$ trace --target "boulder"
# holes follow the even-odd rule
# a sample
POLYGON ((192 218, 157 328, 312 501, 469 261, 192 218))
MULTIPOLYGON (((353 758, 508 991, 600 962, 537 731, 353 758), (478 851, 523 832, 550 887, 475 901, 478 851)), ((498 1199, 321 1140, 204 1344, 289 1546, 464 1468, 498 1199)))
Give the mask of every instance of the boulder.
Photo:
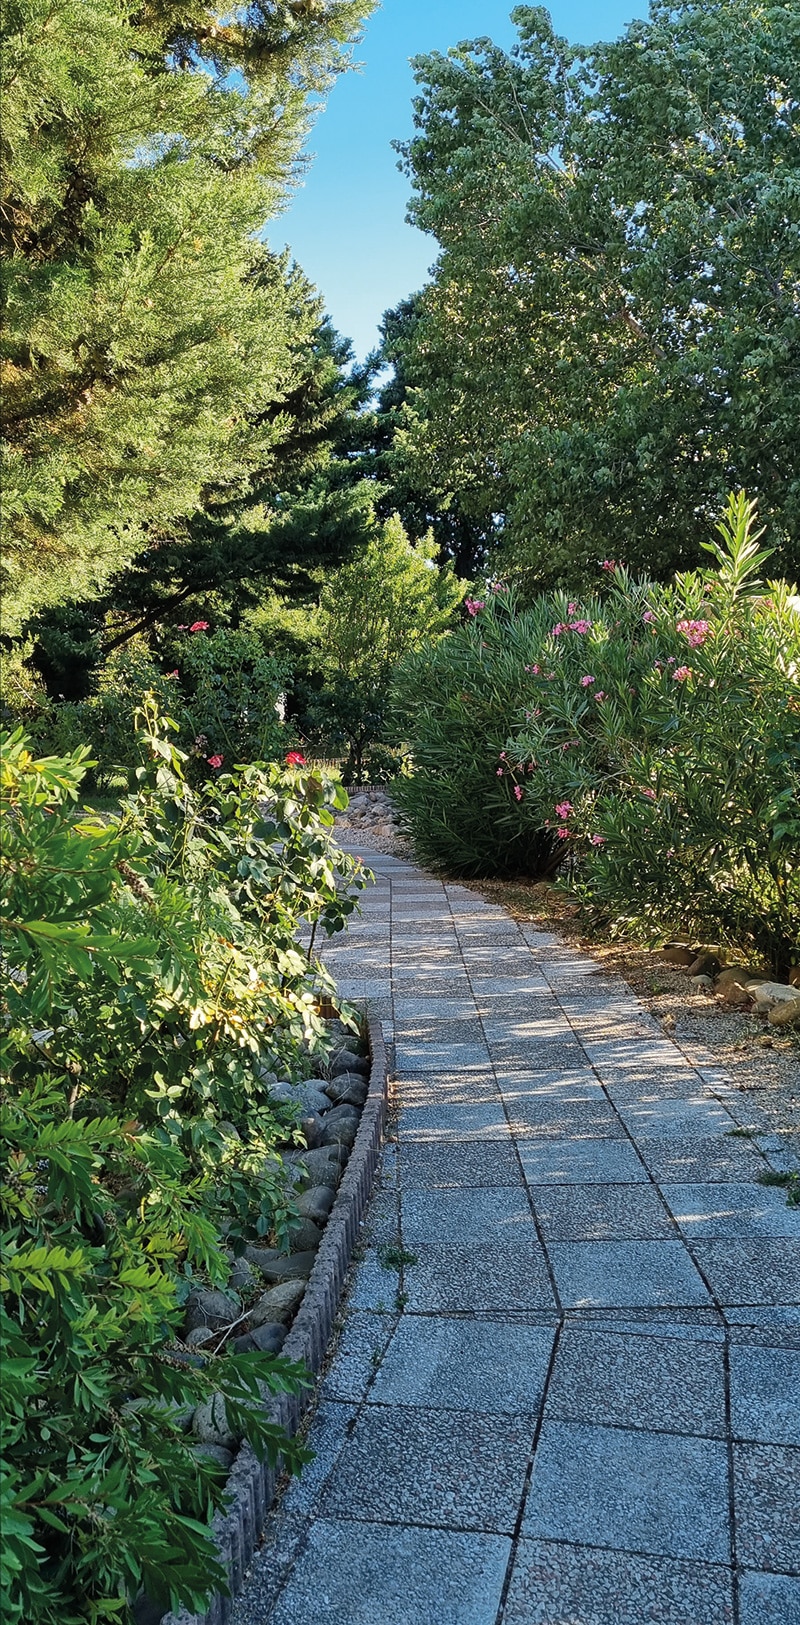
POLYGON ((184 1340, 187 1345, 192 1346, 200 1346, 211 1339, 215 1334, 212 1328, 206 1325, 202 1325, 193 1328, 187 1332, 184 1340))
POLYGON ((249 1324, 251 1331, 264 1324, 287 1323, 298 1309, 305 1292, 305 1282, 301 1279, 286 1281, 264 1292, 253 1307, 249 1316, 249 1324))
POLYGON ((198 1327, 210 1327, 214 1330, 230 1325, 241 1312, 241 1300, 236 1292, 213 1289, 194 1288, 187 1298, 185 1308, 185 1326, 188 1333, 198 1327))
POLYGON ((714 982, 711 976, 704 974, 691 977, 690 982, 692 987, 698 991, 713 991, 714 987, 714 982))
POLYGON ((724 968, 716 977, 715 985, 717 992, 724 992, 729 985, 735 984, 748 989, 752 985, 767 981, 768 977, 765 973, 744 965, 732 965, 724 968))
POLYGON ((368 1091, 368 1083, 367 1079, 351 1072, 345 1072, 330 1080, 326 1087, 328 1109, 331 1105, 350 1104, 356 1107, 363 1107, 368 1091))
POLYGON ((286 1328, 282 1325, 277 1323, 265 1323, 251 1331, 236 1337, 233 1341, 233 1350, 238 1353, 257 1351, 273 1353, 280 1352, 287 1334, 286 1328))
POLYGON ((660 957, 667 963, 680 967, 687 967, 692 965, 697 956, 697 950, 685 944, 669 943, 661 951, 660 957))
POLYGON ((250 1292, 258 1288, 260 1281, 256 1270, 244 1256, 233 1258, 229 1282, 230 1287, 239 1292, 250 1292))
POLYGON ((305 1189, 310 1185, 324 1185, 335 1188, 338 1182, 341 1165, 344 1159, 337 1145, 326 1144, 318 1149, 301 1154, 302 1159, 300 1166, 305 1166, 305 1173, 301 1178, 301 1185, 305 1180, 305 1189))
POLYGON ((322 1117, 318 1113, 304 1111, 300 1125, 306 1146, 312 1151, 323 1143, 324 1135, 324 1125, 322 1117))
POLYGON ((368 1058, 355 1054, 350 1050, 338 1052, 332 1059, 329 1066, 330 1079, 332 1079, 346 1072, 356 1073, 368 1078, 370 1071, 370 1063, 368 1058))
POLYGON ((198 1405, 194 1415, 192 1430, 199 1443, 219 1446, 223 1449, 233 1451, 237 1446, 238 1440, 228 1421, 223 1396, 215 1393, 212 1397, 198 1405))
POLYGON ((782 1001, 774 1005, 770 1011, 768 1019, 772 1026, 790 1026, 800 1024, 800 996, 796 996, 792 1001, 782 1001))
POLYGON ((753 989, 757 1009, 759 1013, 765 1013, 778 1004, 791 1004, 798 998, 797 990, 790 985, 767 981, 763 981, 753 989))
POLYGON ((701 950, 688 968, 690 977, 701 975, 716 976, 721 968, 721 962, 717 953, 711 950, 701 950))
POLYGON ((335 1190, 325 1185, 318 1185, 301 1194, 296 1200, 296 1207, 301 1216, 313 1220, 316 1224, 323 1225, 329 1215, 335 1200, 335 1190))
POLYGON ((359 1127, 360 1113, 351 1105, 341 1105, 332 1109, 327 1116, 325 1123, 324 1138, 327 1143, 336 1143, 349 1147, 353 1145, 359 1127))
POLYGON ((319 1116, 330 1110, 330 1099, 324 1091, 324 1084, 318 1084, 306 1083, 298 1086, 297 1097, 304 1111, 319 1116))
POLYGON ((301 1216, 300 1218, 289 1222, 289 1237, 292 1250, 296 1252, 308 1250, 315 1250, 319 1247, 322 1237, 322 1231, 312 1220, 301 1216))
POLYGON ((297 1279, 306 1280, 310 1274, 316 1257, 316 1252, 312 1250, 301 1251, 288 1254, 275 1249, 264 1249, 253 1247, 247 1247, 247 1256, 259 1269, 265 1279, 272 1283, 297 1279))

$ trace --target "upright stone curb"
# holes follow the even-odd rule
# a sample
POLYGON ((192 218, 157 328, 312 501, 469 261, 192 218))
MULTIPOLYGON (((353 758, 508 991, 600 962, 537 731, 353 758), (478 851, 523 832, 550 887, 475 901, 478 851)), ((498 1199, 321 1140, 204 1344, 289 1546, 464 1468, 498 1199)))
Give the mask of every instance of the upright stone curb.
MULTIPOLYGON (((371 1065, 369 1088, 357 1135, 319 1249, 298 1314, 281 1352, 283 1358, 305 1364, 314 1376, 321 1369, 355 1242, 373 1184, 382 1138, 387 1106, 387 1056, 380 1021, 367 1020, 371 1065)), ((225 1504, 216 1514, 212 1526, 219 1557, 228 1575, 231 1596, 215 1595, 204 1615, 191 1615, 184 1610, 165 1614, 161 1625, 229 1625, 233 1600, 240 1591, 243 1578, 274 1497, 277 1475, 265 1462, 260 1462, 249 1444, 244 1441, 229 1474, 225 1504)), ((294 1434, 313 1395, 311 1387, 298 1395, 280 1395, 269 1407, 272 1418, 294 1434)))

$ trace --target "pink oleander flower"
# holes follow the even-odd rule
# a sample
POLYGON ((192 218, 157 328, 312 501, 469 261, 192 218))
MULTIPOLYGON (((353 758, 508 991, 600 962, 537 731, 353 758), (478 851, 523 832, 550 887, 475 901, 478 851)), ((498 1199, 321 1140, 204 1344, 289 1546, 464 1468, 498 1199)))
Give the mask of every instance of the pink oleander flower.
POLYGON ((464 602, 466 610, 470 616, 475 617, 485 606, 485 601, 478 600, 467 596, 464 602))
POLYGON ((573 810, 573 805, 567 800, 555 805, 555 812, 562 821, 569 817, 573 810))
POLYGON ((568 614, 574 614, 578 607, 577 603, 571 601, 568 605, 568 614))
POLYGON ((591 622, 584 619, 580 619, 573 622, 569 623, 569 630, 584 635, 591 631, 591 622))
POLYGON ((654 801, 657 799, 655 791, 651 788, 643 788, 642 793, 647 799, 654 801))
POLYGON ((709 623, 704 620, 683 620, 677 623, 676 629, 686 637, 690 647, 701 647, 711 629, 709 623))
POLYGON ((176 668, 175 670, 167 674, 167 680, 175 680, 179 678, 179 672, 176 668))
POLYGON ((192 633, 208 630, 210 624, 206 621, 198 620, 191 624, 188 629, 192 633))
POLYGON ((558 623, 551 628, 551 636, 555 637, 559 637, 570 628, 564 623, 558 623))
POLYGON ((646 610, 643 616, 643 620, 644 624, 651 624, 657 621, 656 613, 650 610, 646 610))
POLYGON ((680 666, 675 669, 672 674, 672 680, 680 682, 686 681, 692 674, 692 668, 685 666, 680 666))
POLYGON ((557 674, 553 671, 544 673, 545 680, 550 681, 555 680, 557 674))
POLYGON ((614 572, 617 568, 617 561, 606 559, 601 562, 601 568, 607 572, 614 572))
POLYGON ((186 630, 187 628, 186 624, 185 623, 181 623, 177 626, 177 630, 186 630))
POLYGON ((488 589, 495 594, 508 592, 508 584, 503 581, 498 581, 490 584, 488 589))
POLYGON ((290 767, 297 767, 304 766, 306 762, 304 754, 298 751, 290 751, 285 758, 286 765, 290 767))
POLYGON ((604 836, 596 834, 591 837, 591 844, 596 847, 602 846, 605 842, 605 838, 604 836))
POLYGON ((541 670, 540 666, 537 664, 532 665, 526 665, 523 669, 527 672, 535 675, 539 675, 541 670))
POLYGON ((557 827, 556 834, 559 839, 565 839, 570 837, 570 830, 564 825, 557 827))
POLYGON ((600 703, 604 702, 607 697, 606 691, 596 691, 594 695, 596 702, 600 703))
POLYGON ((585 688, 592 685, 596 680, 594 676, 590 674, 586 674, 580 679, 581 686, 585 688))
POLYGON ((502 766, 497 768, 496 772, 496 776, 503 776, 504 770, 502 766))
POLYGON ((514 788, 514 796, 518 802, 522 800, 524 792, 522 788, 518 784, 514 788))
POLYGON ((224 758, 221 754, 215 754, 208 757, 207 758, 208 765, 215 769, 218 769, 223 765, 224 758))

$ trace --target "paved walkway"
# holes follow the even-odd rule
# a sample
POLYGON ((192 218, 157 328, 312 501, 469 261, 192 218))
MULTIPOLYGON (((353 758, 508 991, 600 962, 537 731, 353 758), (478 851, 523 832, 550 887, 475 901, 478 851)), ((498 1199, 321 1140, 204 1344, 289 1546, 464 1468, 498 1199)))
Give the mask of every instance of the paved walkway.
POLYGON ((784 1192, 755 1183, 766 1164, 753 1139, 735 1133, 747 1104, 718 1073, 694 1070, 619 979, 602 975, 592 960, 513 920, 462 886, 442 885, 400 860, 368 856, 377 878, 358 921, 327 958, 345 996, 368 997, 396 1048, 398 1140, 388 1144, 337 1355, 324 1382, 310 1440, 318 1457, 269 1519, 265 1543, 233 1614, 239 1625, 800 1625, 800 1211, 787 1208, 784 1192))

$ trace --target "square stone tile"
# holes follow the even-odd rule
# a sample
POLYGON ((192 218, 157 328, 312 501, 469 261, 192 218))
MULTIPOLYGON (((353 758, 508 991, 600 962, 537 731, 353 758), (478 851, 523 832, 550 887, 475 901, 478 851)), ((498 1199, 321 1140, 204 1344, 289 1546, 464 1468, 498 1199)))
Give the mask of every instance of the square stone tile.
POLYGON ((515 1071, 498 1067, 495 1072, 501 1093, 506 1100, 514 1103, 529 1098, 533 1101, 560 1103, 570 1105, 575 1102, 591 1102, 608 1107, 608 1098, 593 1072, 587 1067, 574 1069, 558 1068, 551 1071, 515 1071))
POLYGON ((777 1238, 769 1240, 701 1240, 692 1242, 692 1250, 719 1303, 726 1305, 800 1305, 800 1241, 777 1238))
POLYGON ((260 1543, 245 1574, 243 1590, 233 1604, 229 1625, 253 1625, 254 1620, 272 1619, 272 1611, 286 1578, 299 1554, 308 1525, 308 1517, 303 1513, 280 1513, 267 1518, 260 1543))
POLYGON ((435 1072, 457 1068, 461 1070, 484 1070, 489 1063, 488 1051, 484 1045, 467 1043, 428 1041, 423 1037, 414 1039, 398 1039, 396 1045, 396 1066, 398 1073, 407 1070, 435 1072))
POLYGON ((546 1138, 559 1140, 568 1139, 576 1143, 585 1139, 622 1139, 626 1137, 621 1121, 605 1098, 593 1096, 575 1101, 564 1100, 550 1095, 537 1095, 527 1090, 517 1095, 507 1083, 503 1083, 500 1091, 505 1105, 512 1132, 520 1142, 528 1138, 539 1140, 546 1138))
POLYGON ((750 1140, 718 1134, 696 1138, 653 1139, 637 1134, 637 1148, 655 1180, 668 1183, 734 1183, 754 1180, 768 1165, 750 1140))
POLYGON ((735 1444, 734 1449, 734 1497, 739 1561, 746 1568, 789 1572, 797 1575, 800 1568, 800 1450, 778 1445, 752 1444, 735 1444))
POLYGON ((723 1135, 734 1126, 728 1113, 719 1105, 703 1095, 693 1099, 666 1097, 654 1100, 635 1101, 631 1103, 619 1101, 618 1110, 629 1131, 635 1138, 671 1140, 702 1139, 718 1134, 723 1135))
POLYGON ((574 1041, 572 1031, 565 1017, 553 1006, 552 997, 548 1007, 542 1008, 538 1000, 535 1009, 518 1009, 514 1016, 507 1016, 503 1019, 484 1018, 483 1025, 487 1041, 491 1045, 520 1041, 568 1043, 574 1041))
POLYGON ((512 1248, 505 1242, 492 1240, 478 1245, 415 1245, 416 1263, 404 1270, 404 1288, 409 1312, 426 1313, 483 1312, 501 1315, 538 1311, 553 1311, 556 1307, 545 1256, 538 1242, 526 1242, 512 1248))
POLYGON ((390 1527, 384 1524, 320 1518, 311 1525, 307 1541, 269 1618, 271 1625, 358 1625, 361 1621, 392 1625, 458 1625, 494 1625, 511 1544, 510 1539, 490 1534, 472 1534, 436 1529, 390 1527))
POLYGON ((348 1430, 357 1413, 356 1404, 335 1402, 328 1399, 321 1399, 314 1415, 307 1441, 315 1456, 304 1468, 301 1475, 291 1479, 281 1501, 281 1514, 296 1514, 313 1515, 348 1437, 348 1430))
POLYGON ((728 1571, 717 1565, 686 1562, 589 1547, 523 1539, 519 1541, 502 1625, 646 1625, 733 1625, 732 1587, 728 1571))
MULTIPOLYGON (((730 1349, 730 1396, 732 1433, 738 1439, 800 1446, 800 1349, 760 1347, 733 1342, 730 1349)), ((798 1486, 798 1509, 800 1515, 800 1486, 798 1486)))
POLYGON ((337 1343, 332 1362, 322 1382, 321 1393, 326 1399, 360 1402, 365 1396, 367 1389, 379 1366, 397 1322, 397 1314, 355 1310, 351 1308, 337 1343))
POLYGON ((404 1191, 496 1186, 518 1186, 523 1182, 516 1150, 510 1140, 476 1140, 451 1144, 403 1142, 400 1146, 399 1163, 401 1185, 404 1191))
POLYGON ((800 1239, 800 1209, 792 1209, 787 1205, 785 1192, 753 1183, 732 1183, 722 1186, 718 1184, 663 1184, 662 1189, 666 1200, 679 1226, 687 1237, 715 1239, 734 1237, 753 1239, 760 1237, 780 1237, 800 1239))
POLYGON ((451 1019, 446 1012, 435 1017, 424 1017, 417 1014, 403 1018, 399 1011, 395 1011, 395 1029, 398 1042, 411 1043, 417 1041, 421 1043, 446 1046, 463 1045, 485 1049, 482 1026, 473 1009, 471 1020, 451 1019))
POLYGON ((493 1063, 506 1068, 523 1070, 536 1069, 548 1071, 558 1068, 577 1068, 586 1063, 586 1057, 577 1039, 532 1037, 528 1038, 510 1038, 506 1037, 489 1043, 489 1052, 493 1063))
POLYGON ((545 1422, 539 1440, 522 1530, 523 1536, 588 1544, 600 1534, 607 1545, 650 1554, 697 1561, 724 1563, 730 1558, 726 1445, 721 1441, 560 1422, 545 1422))
POLYGON ((630 1141, 626 1139, 593 1138, 577 1139, 549 1139, 540 1137, 535 1139, 520 1139, 517 1143, 525 1177, 529 1184, 568 1184, 648 1183, 648 1175, 630 1141))
POLYGON ((559 1294, 565 1308, 613 1306, 678 1306, 710 1303, 709 1295, 683 1244, 678 1241, 628 1241, 619 1242, 550 1243, 548 1250, 559 1294))
POLYGON ((503 1416, 429 1408, 368 1406, 362 1411, 323 1499, 322 1512, 326 1516, 512 1533, 520 1504, 535 1424, 534 1415, 503 1416))
POLYGON ((440 1409, 537 1415, 540 1407, 556 1328, 404 1314, 383 1360, 369 1396, 372 1404, 410 1406, 434 1406, 440 1409))
POLYGON ((399 1279, 396 1271, 382 1267, 376 1248, 368 1248, 364 1257, 356 1262, 352 1275, 348 1277, 348 1308, 351 1312, 358 1309, 369 1310, 382 1315, 391 1313, 395 1311, 399 1279))
POLYGON ((800 1579, 784 1575, 745 1571, 739 1576, 740 1625, 800 1625, 800 1579))
POLYGON ((456 1144, 462 1141, 496 1139, 510 1141, 510 1130, 502 1104, 499 1100, 489 1099, 466 1102, 437 1102, 402 1106, 399 1127, 401 1142, 425 1143, 435 1141, 445 1144, 456 1144))
POLYGON ((456 997, 449 995, 420 993, 414 996, 402 995, 395 998, 394 1007, 398 1026, 404 1026, 415 1020, 425 1021, 444 1020, 458 1022, 476 1019, 476 1005, 471 997, 456 997))
POLYGON ((546 1419, 633 1427, 722 1438, 726 1432, 724 1359, 721 1345, 692 1339, 689 1327, 684 1338, 661 1335, 657 1324, 648 1336, 629 1330, 625 1335, 600 1329, 567 1325, 561 1334, 547 1397, 546 1419))
POLYGON ((531 1194, 545 1242, 678 1239, 676 1230, 654 1186, 650 1184, 616 1185, 597 1185, 587 1186, 530 1186, 531 1194))
POLYGON ((535 1241, 536 1231, 525 1187, 515 1189, 502 1187, 438 1190, 433 1192, 411 1191, 405 1193, 402 1203, 402 1228, 404 1244, 411 1249, 417 1244, 456 1245, 494 1241, 511 1248, 535 1241))
POLYGON ((544 991, 552 1007, 552 992, 544 978, 531 960, 514 971, 477 972, 474 966, 470 965, 470 980, 477 1001, 487 1001, 499 998, 511 1001, 511 1009, 518 1009, 531 996, 540 995, 544 991))

